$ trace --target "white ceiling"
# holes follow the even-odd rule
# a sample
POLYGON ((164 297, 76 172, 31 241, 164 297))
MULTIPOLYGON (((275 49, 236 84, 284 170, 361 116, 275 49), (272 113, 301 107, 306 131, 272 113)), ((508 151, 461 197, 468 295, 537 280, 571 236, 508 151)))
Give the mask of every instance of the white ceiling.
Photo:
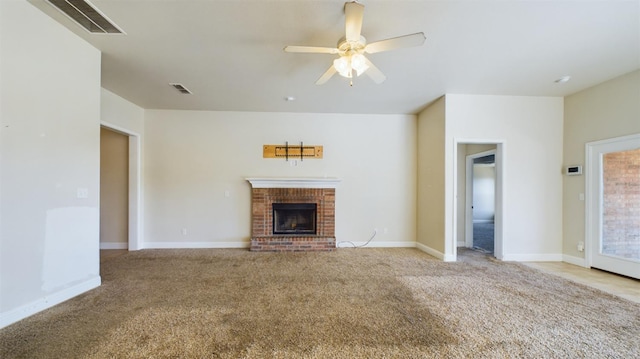
POLYGON ((365 7, 362 33, 369 42, 422 31, 427 37, 424 46, 368 55, 369 59, 388 77, 380 86, 366 76, 355 78, 353 87, 348 86, 348 80, 337 75, 321 86, 313 84, 329 67, 336 55, 284 53, 285 45, 335 46, 344 33, 343 0, 118 0, 91 0, 93 4, 125 31, 127 35, 93 35, 74 24, 44 0, 29 1, 102 51, 102 86, 146 109, 173 109, 284 112, 413 114, 446 93, 507 95, 564 96, 640 68, 640 0, 581 1, 577 0, 532 0, 528 1, 446 0, 437 1, 363 0, 365 7), (182 95, 169 85, 177 81, 193 91, 193 95, 182 95), (553 82, 564 75, 571 75, 571 81, 562 85, 553 82), (284 101, 287 96, 294 96, 296 101, 284 101))

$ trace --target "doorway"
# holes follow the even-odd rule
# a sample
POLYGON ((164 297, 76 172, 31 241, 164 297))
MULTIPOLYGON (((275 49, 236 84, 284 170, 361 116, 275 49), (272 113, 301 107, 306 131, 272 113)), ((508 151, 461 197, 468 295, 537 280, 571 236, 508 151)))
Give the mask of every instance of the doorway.
POLYGON ((101 126, 100 133, 100 249, 128 249, 128 210, 129 196, 128 192, 129 162, 128 136, 101 126))
POLYGON ((637 191, 640 186, 640 135, 635 135, 588 143, 587 148, 587 176, 586 180, 587 206, 587 222, 585 247, 588 266, 640 279, 640 196, 637 191))
POLYGON ((491 173, 491 179, 484 184, 487 190, 482 196, 486 198, 490 198, 492 203, 486 205, 491 210, 480 212, 476 206, 476 227, 489 227, 485 234, 487 238, 487 243, 492 243, 494 248, 488 248, 484 251, 501 260, 504 252, 503 229, 503 185, 504 161, 505 155, 504 151, 505 145, 503 140, 455 140, 456 151, 454 169, 454 176, 457 182, 454 195, 454 210, 453 237, 459 247, 474 248, 474 207, 478 204, 474 204, 473 185, 473 175, 474 161, 479 162, 477 167, 484 167, 485 171, 491 173), (481 218, 478 218, 477 214, 481 214, 481 218))
POLYGON ((471 207, 472 231, 473 230, 471 248, 477 251, 489 254, 493 254, 494 250, 495 218, 495 150, 480 154, 470 155, 471 165, 471 193, 467 195, 472 199, 471 207))
MULTIPOLYGON (((141 139, 139 134, 122 127, 101 120, 101 130, 104 129, 117 133, 126 137, 127 145, 127 163, 128 167, 127 184, 127 240, 124 248, 130 250, 139 250, 143 248, 142 241, 143 236, 142 217, 142 210, 141 203, 142 199, 141 178, 141 139)), ((124 246, 119 244, 117 247, 124 246)))

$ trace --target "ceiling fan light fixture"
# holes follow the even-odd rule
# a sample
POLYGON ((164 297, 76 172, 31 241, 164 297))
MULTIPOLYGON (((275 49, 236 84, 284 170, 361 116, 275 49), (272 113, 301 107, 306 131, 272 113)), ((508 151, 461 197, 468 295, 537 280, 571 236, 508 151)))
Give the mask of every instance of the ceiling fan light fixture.
POLYGON ((340 75, 344 77, 350 78, 352 77, 351 73, 351 69, 350 62, 348 57, 341 57, 339 58, 334 60, 333 65, 336 70, 340 75))
POLYGON ((373 63, 362 54, 369 54, 422 45, 426 38, 422 32, 382 40, 371 43, 367 43, 366 39, 361 33, 363 20, 364 6, 356 1, 349 1, 344 4, 345 20, 345 36, 338 41, 337 48, 309 46, 286 46, 283 51, 295 53, 311 53, 336 54, 340 57, 335 59, 329 68, 315 83, 321 85, 327 82, 333 75, 337 73, 346 78, 352 79, 354 75, 359 76, 365 72, 375 83, 379 84, 385 81, 386 77, 373 63))
POLYGON ((351 65, 352 69, 356 70, 357 76, 359 76, 366 71, 369 67, 367 64, 365 57, 361 54, 356 54, 351 56, 351 65))
POLYGON ((359 76, 366 71, 369 67, 367 64, 365 57, 361 54, 356 54, 352 55, 346 55, 334 60, 333 66, 338 73, 342 76, 348 78, 353 78, 353 71, 355 70, 357 76, 359 76))

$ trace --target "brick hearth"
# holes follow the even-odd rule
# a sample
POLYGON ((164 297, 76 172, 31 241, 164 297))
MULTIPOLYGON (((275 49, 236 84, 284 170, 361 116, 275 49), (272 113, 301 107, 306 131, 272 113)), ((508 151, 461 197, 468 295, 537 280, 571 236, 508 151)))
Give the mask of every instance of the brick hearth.
POLYGON ((247 179, 252 185, 252 222, 251 251, 332 251, 336 249, 335 226, 335 190, 337 179, 263 179, 251 178, 247 179), (273 215, 272 207, 273 203, 315 203, 317 207, 316 234, 312 235, 307 234, 273 235, 273 215))

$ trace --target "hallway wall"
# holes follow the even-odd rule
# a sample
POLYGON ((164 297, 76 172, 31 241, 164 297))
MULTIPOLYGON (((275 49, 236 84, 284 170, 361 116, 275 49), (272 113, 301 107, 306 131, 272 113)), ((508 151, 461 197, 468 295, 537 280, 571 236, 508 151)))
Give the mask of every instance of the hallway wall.
POLYGON ((128 210, 129 202, 128 198, 129 176, 129 140, 128 136, 101 127, 100 132, 100 249, 128 249, 128 210))

